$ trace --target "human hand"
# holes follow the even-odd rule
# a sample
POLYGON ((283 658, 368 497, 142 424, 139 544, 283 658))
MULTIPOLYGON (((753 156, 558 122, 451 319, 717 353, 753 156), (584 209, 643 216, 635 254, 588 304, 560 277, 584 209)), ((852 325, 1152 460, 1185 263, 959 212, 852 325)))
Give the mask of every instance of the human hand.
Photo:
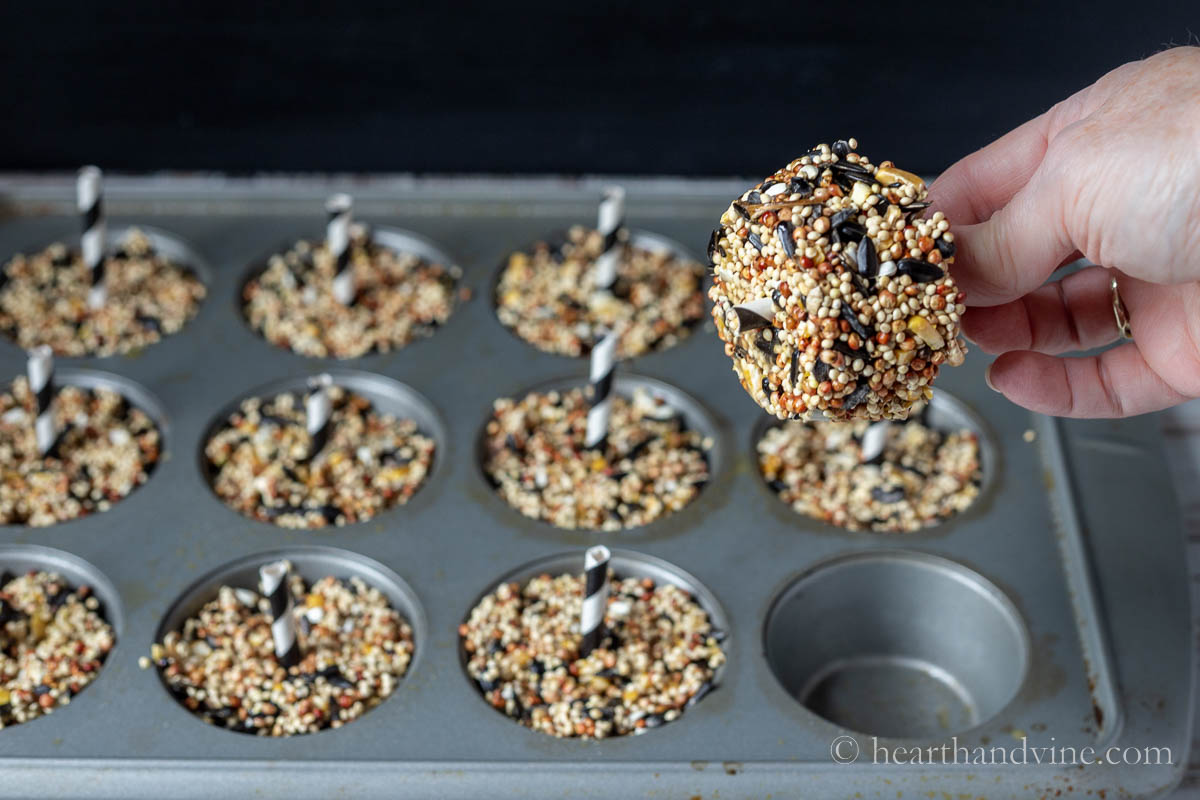
POLYGON ((967 296, 963 332, 986 352, 1001 354, 989 369, 988 384, 1016 403, 1039 412, 1072 417, 1121 417, 1164 408, 1200 396, 1200 48, 1181 47, 1120 67, 1052 109, 953 165, 930 188, 934 205, 954 223, 958 251, 952 274, 967 296), (1107 345, 1118 338, 1109 285, 1116 273, 1135 340, 1089 358, 1057 358, 1057 354, 1107 345), (1082 256, 1095 264, 1048 285, 1042 285, 1055 269, 1082 256))

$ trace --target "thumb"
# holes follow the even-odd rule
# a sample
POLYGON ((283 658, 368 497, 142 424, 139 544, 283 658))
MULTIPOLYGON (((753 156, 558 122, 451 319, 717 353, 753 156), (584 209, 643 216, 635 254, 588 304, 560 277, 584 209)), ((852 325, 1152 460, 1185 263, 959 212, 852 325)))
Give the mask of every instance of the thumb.
POLYGON ((1028 181, 1007 203, 984 222, 957 228, 955 232, 959 250, 951 271, 956 282, 966 293, 971 306, 992 306, 1010 302, 1039 287, 1075 248, 1068 233, 1066 221, 1067 184, 1048 157, 1028 181))

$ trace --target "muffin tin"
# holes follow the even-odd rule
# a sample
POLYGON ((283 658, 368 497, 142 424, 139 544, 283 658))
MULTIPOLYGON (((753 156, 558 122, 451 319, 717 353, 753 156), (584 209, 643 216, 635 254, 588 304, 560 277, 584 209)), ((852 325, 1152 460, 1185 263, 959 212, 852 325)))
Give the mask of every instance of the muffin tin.
MULTIPOLYGON (((61 366, 113 372, 145 388, 141 404, 164 409, 168 447, 150 482, 105 513, 44 529, 0 528, 0 569, 63 555, 100 589, 119 639, 96 682, 54 715, 0 731, 0 796, 361 796, 471 797, 505 795, 820 797, 1034 796, 1104 790, 1149 796, 1177 783, 1187 758, 1192 677, 1191 628, 1181 528, 1153 416, 1121 421, 1064 421, 1029 415, 985 387, 986 356, 972 351, 964 367, 943 370, 939 383, 982 425, 987 489, 968 513, 911 535, 848 533, 799 516, 778 500, 758 475, 753 446, 763 415, 739 387, 709 325, 675 347, 625 362, 619 374, 644 376, 680 389, 710 421, 717 444, 712 480, 689 506, 644 527, 608 534, 563 531, 522 516, 494 494, 481 475, 476 448, 492 401, 566 376, 586 380, 586 362, 540 353, 502 328, 490 303, 495 267, 511 249, 594 215, 600 182, 365 179, 354 186, 359 219, 418 232, 452 255, 473 294, 434 335, 395 352, 346 361, 304 358, 272 346, 247 327, 235 298, 248 266, 274 243, 321 235, 323 197, 335 188, 312 180, 116 179, 109 181, 105 200, 115 224, 149 225, 191 241, 211 266, 208 297, 184 330, 130 357, 61 359, 61 366), (525 565, 549 558, 568 564, 596 542, 651 557, 700 586, 725 621, 727 662, 717 688, 675 722, 645 735, 598 741, 558 740, 522 728, 487 706, 461 668, 457 628, 476 598, 525 565), (199 722, 165 691, 156 672, 136 663, 196 589, 217 574, 312 545, 349 552, 314 554, 311 573, 344 569, 385 577, 414 625, 416 657, 393 697, 340 730, 280 740, 234 734, 199 722), (229 404, 269 384, 343 368, 397 380, 434 407, 435 469, 409 503, 352 526, 296 532, 243 518, 211 494, 197 455, 210 425, 229 404), (1171 765, 872 764, 874 734, 900 734, 878 745, 992 747, 1067 747, 1170 748, 1171 765)), ((629 180, 628 218, 698 253, 739 181, 629 180)), ((69 178, 0 183, 8 214, 0 227, 2 257, 78 235, 69 178)), ((0 374, 12 376, 23 370, 24 354, 0 343, 0 374)))

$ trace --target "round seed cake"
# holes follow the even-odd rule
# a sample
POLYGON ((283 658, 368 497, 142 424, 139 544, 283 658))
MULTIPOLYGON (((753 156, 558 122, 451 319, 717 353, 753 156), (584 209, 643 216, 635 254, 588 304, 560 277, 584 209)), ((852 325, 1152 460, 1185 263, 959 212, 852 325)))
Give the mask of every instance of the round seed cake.
POLYGON ((585 447, 589 401, 582 388, 561 392, 531 393, 517 400, 504 398, 494 401, 493 415, 485 427, 484 471, 505 500, 522 514, 567 529, 615 530, 643 525, 682 508, 696 497, 709 477, 707 452, 714 444, 699 432, 687 429, 682 417, 661 400, 639 388, 630 399, 613 394, 608 434, 597 449, 585 447))
POLYGON ((0 291, 0 331, 25 350, 45 343, 61 356, 106 356, 131 352, 159 341, 164 336, 178 332, 196 313, 207 292, 205 286, 190 269, 174 263, 155 250, 148 236, 134 228, 123 238, 116 250, 106 256, 105 281, 107 299, 103 307, 93 310, 87 303, 92 277, 79 252, 58 242, 33 255, 17 254, 4 266, 0 291))
POLYGON ((314 459, 308 459, 309 442, 303 396, 289 391, 270 398, 248 398, 205 445, 205 456, 213 489, 225 503, 246 516, 290 528, 316 528, 364 521, 389 508, 406 503, 421 486, 431 466, 435 448, 434 440, 420 433, 414 421, 376 412, 368 398, 335 385, 329 389, 332 403, 328 441, 314 459))
POLYGON ((496 286, 496 310, 499 321, 541 351, 570 356, 587 356, 605 329, 619 330, 616 357, 625 359, 672 347, 688 335, 704 316, 703 266, 666 250, 652 250, 626 243, 617 266, 617 280, 610 295, 594 291, 594 263, 604 247, 600 232, 577 226, 570 229, 562 244, 540 242, 529 252, 511 253, 496 286))
POLYGON ((970 429, 940 431, 911 418, 907 423, 888 426, 884 450, 868 464, 862 461, 862 440, 870 422, 787 422, 771 427, 757 444, 759 468, 768 485, 795 511, 846 529, 885 532, 913 532, 935 524, 965 510, 978 498, 982 476, 978 438, 970 429))
POLYGON ((72 698, 97 677, 104 661, 115 642, 114 630, 102 617, 99 601, 85 584, 73 590, 59 574, 41 571, 31 571, 17 577, 7 573, 0 575, 0 729, 42 716, 70 703, 72 698))
POLYGON ((602 738, 641 733, 674 720, 711 690, 716 670, 724 663, 723 632, 714 630, 708 615, 687 591, 670 584, 657 585, 650 578, 614 578, 610 570, 611 591, 604 620, 605 638, 587 657, 580 657, 580 612, 585 587, 582 575, 539 575, 524 585, 506 582, 482 599, 459 629, 468 671, 490 705, 525 726, 558 737, 602 738))
POLYGON ((856 151, 857 143, 853 139, 820 145, 734 200, 708 244, 715 277, 710 292, 717 331, 742 386, 760 406, 780 419, 905 419, 914 403, 928 399, 941 364, 961 364, 967 349, 958 337, 964 297, 948 273, 956 249, 949 223, 939 211, 926 220, 927 196, 924 181, 886 161, 876 166, 856 151))
POLYGON ((351 225, 350 255, 357 295, 352 305, 344 305, 332 294, 336 263, 324 243, 300 241, 284 253, 271 256, 265 269, 247 282, 243 289, 244 313, 251 327, 273 344, 305 356, 347 358, 400 349, 417 338, 429 336, 449 319, 455 303, 456 287, 461 273, 457 267, 428 262, 413 254, 395 251, 374 242, 365 226, 351 225))
POLYGON ((355 720, 390 696, 407 670, 414 651, 412 629, 383 593, 356 577, 345 580, 325 576, 308 588, 302 577, 293 573, 290 581, 301 661, 286 670, 275 657, 269 600, 250 589, 220 586, 217 596, 151 648, 151 657, 138 661, 144 669, 156 664, 169 688, 185 707, 207 722, 231 730, 265 736, 286 736, 339 727, 355 720))
POLYGON ((25 376, 16 377, 10 390, 0 395, 0 524, 25 524, 39 528, 105 510, 146 482, 159 459, 162 444, 160 430, 146 413, 128 403, 120 394, 107 389, 89 389, 68 385, 60 387, 55 397, 54 418, 59 436, 47 455, 39 455, 34 427, 36 402, 25 376))

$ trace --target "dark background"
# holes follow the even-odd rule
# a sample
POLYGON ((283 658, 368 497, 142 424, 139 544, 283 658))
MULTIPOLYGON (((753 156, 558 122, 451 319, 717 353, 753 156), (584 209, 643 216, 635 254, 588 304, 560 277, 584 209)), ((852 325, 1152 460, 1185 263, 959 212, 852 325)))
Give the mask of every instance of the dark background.
POLYGON ((1198 2, 940 3, 905 0, 874 4, 790 2, 640 2, 421 3, 325 2, 266 7, 249 4, 88 2, 8 3, 0 13, 0 77, 7 114, 0 132, 0 170, 62 170, 93 162, 110 170, 351 171, 566 173, 765 174, 819 141, 857 135, 865 153, 921 171, 936 171, 1128 60, 1146 57, 1170 43, 1195 42, 1200 23, 1198 2))

